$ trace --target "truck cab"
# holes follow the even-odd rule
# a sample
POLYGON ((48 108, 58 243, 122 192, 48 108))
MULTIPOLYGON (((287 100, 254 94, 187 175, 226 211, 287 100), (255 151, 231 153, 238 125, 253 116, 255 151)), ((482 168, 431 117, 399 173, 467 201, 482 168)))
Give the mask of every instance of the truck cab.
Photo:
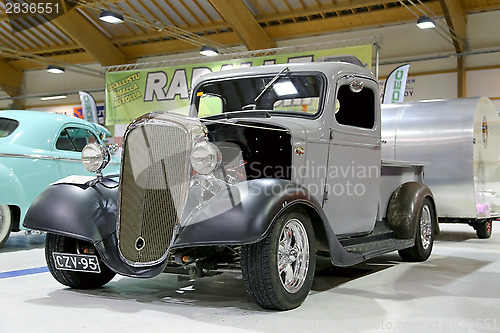
MULTIPOLYGON (((303 302, 311 288, 317 255, 329 257, 333 265, 345 267, 359 263, 381 254, 397 250, 404 260, 422 261, 428 258, 432 250, 433 237, 438 231, 435 205, 432 193, 423 183, 423 164, 392 161, 388 163, 381 160, 380 109, 378 86, 373 74, 363 66, 339 62, 263 66, 214 73, 201 77, 192 90, 188 117, 165 111, 147 114, 131 123, 125 134, 119 184, 101 176, 94 182, 56 184, 43 193, 29 211, 25 221, 27 227, 48 232, 46 248, 49 269, 57 281, 74 288, 98 287, 108 282, 115 273, 135 277, 151 277, 163 272, 187 273, 199 278, 219 269, 241 269, 246 288, 251 298, 264 308, 283 310, 295 308, 303 302), (52 205, 64 205, 71 213, 66 216, 54 216, 52 205), (75 264, 83 259, 94 262, 94 269, 75 264)), ((99 157, 84 153, 85 157, 97 161, 99 157)))

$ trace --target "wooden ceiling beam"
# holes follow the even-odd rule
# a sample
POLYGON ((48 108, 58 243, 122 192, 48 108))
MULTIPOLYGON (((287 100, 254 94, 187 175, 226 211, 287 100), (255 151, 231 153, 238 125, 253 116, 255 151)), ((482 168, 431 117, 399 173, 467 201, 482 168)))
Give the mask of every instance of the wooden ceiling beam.
POLYGON ((298 10, 284 11, 278 13, 264 14, 257 15, 256 18, 259 22, 285 20, 294 18, 302 16, 311 16, 325 14, 331 12, 346 10, 363 7, 367 7, 386 4, 387 3, 398 2, 394 0, 350 0, 352 1, 338 3, 336 1, 331 4, 322 5, 318 6, 308 7, 302 10, 298 10))
MULTIPOLYGON (((456 0, 440 0, 441 5, 449 30, 456 52, 461 53, 467 50, 467 37, 466 14, 460 1, 456 0)), ((466 97, 466 61, 465 57, 459 56, 457 59, 457 97, 466 97)))
POLYGON ((448 25, 451 36, 453 36, 453 43, 455 47, 457 53, 463 53, 467 48, 467 44, 466 40, 467 36, 466 23, 466 14, 462 5, 460 1, 454 0, 440 0, 441 6, 448 25))
MULTIPOLYGON (((316 20, 297 22, 293 24, 273 25, 266 27, 265 30, 272 38, 291 38, 312 35, 345 31, 350 31, 363 28, 392 25, 413 21, 415 21, 415 16, 404 7, 392 7, 375 13, 371 12, 365 12, 354 15, 334 16, 316 20)), ((438 15, 442 14, 441 6, 438 2, 427 4, 428 8, 438 15)))
POLYGON ((275 42, 269 36, 260 25, 244 3, 240 0, 234 0, 230 1, 224 0, 209 0, 210 2, 223 18, 236 33, 239 36, 241 40, 249 50, 254 50, 272 48, 276 46, 275 42))
MULTIPOLYGON (((0 76, 0 88, 4 91, 11 97, 16 97, 22 95, 23 86, 24 80, 24 72, 12 66, 8 63, 3 60, 0 60, 0 73, 3 73, 0 76)), ((20 109, 24 108, 24 100, 20 99, 21 100, 17 99, 13 101, 14 108, 20 109)))
MULTIPOLYGON (((200 48, 196 46, 176 39, 166 41, 126 46, 123 47, 123 51, 132 58, 169 54, 173 54, 183 52, 197 51, 200 48)), ((71 54, 55 56, 48 58, 57 61, 61 61, 72 64, 83 64, 96 62, 88 52, 80 52, 71 54)), ((233 32, 228 32, 224 33, 212 35, 208 38, 214 41, 214 42, 226 45, 236 45, 241 42, 237 34, 233 32)), ((24 70, 32 70, 41 69, 45 66, 28 60, 10 60, 8 64, 16 68, 21 68, 24 70)))
POLYGON ((92 24, 81 14, 75 9, 74 9, 53 20, 52 23, 54 24, 73 40, 89 53, 95 60, 95 61, 104 66, 124 64, 134 59, 127 59, 126 54, 115 45, 98 29, 92 24))
MULTIPOLYGON (((301 21, 291 24, 282 24, 270 25, 262 29, 271 39, 281 39, 292 38, 310 35, 330 33, 414 21, 415 17, 406 9, 402 7, 390 7, 384 10, 360 13, 354 15, 334 16, 306 21, 301 21)), ((173 39, 142 44, 140 41, 165 36, 161 31, 143 34, 131 35, 117 38, 112 41, 117 44, 140 42, 136 45, 121 46, 121 51, 129 56, 128 62, 132 62, 134 58, 138 58, 146 56, 168 54, 193 51, 197 48, 184 42, 173 39)), ((80 52, 76 43, 43 49, 44 53, 63 51, 72 53, 49 57, 70 63, 90 63, 95 61, 89 52, 80 52)), ((229 46, 239 45, 241 41, 235 32, 221 32, 206 37, 229 46)), ((7 62, 17 69, 33 69, 41 66, 37 64, 26 60, 15 60, 7 62)), ((443 11, 438 0, 426 4, 438 16, 443 15, 443 11)), ((481 4, 477 2, 471 3, 467 2, 466 12, 481 10, 481 4)), ((487 0, 490 5, 497 3, 500 4, 500 0, 487 0)), ((217 21, 214 27, 222 28, 225 24, 217 21)), ((189 27, 188 31, 200 31, 198 27, 189 27)), ((37 55, 40 50, 27 50, 37 55)))

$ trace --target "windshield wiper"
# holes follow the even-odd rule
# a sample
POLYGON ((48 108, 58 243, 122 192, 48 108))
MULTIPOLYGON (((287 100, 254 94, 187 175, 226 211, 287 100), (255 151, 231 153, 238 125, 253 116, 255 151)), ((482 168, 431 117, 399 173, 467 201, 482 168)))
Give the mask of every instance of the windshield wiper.
POLYGON ((253 117, 264 118, 270 118, 271 116, 269 112, 265 110, 244 110, 240 111, 235 111, 225 112, 220 114, 212 115, 201 118, 199 118, 203 121, 204 120, 215 120, 224 119, 243 118, 253 117))
POLYGON ((290 72, 290 71, 289 67, 286 67, 282 70, 269 81, 268 83, 254 100, 254 102, 257 102, 260 97, 271 87, 272 87, 274 83, 278 80, 280 76, 284 74, 286 71, 286 73, 290 72))

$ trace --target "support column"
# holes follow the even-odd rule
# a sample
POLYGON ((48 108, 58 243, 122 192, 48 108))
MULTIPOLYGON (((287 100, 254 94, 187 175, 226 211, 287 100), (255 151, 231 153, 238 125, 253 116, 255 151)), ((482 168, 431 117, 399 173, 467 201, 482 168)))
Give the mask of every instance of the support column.
POLYGON ((466 58, 461 56, 457 57, 457 97, 462 98, 462 97, 466 97, 466 58))

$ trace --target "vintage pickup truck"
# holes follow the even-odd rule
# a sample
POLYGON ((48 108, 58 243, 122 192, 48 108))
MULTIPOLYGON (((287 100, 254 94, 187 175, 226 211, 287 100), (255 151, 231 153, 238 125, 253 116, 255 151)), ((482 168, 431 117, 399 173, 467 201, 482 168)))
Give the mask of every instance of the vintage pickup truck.
POLYGON ((99 174, 95 180, 87 182, 76 180, 54 184, 38 197, 28 212, 24 225, 29 228, 46 231, 46 259, 50 271, 57 281, 73 288, 97 288, 109 282, 116 273, 132 277, 152 277, 164 272, 188 273, 196 277, 208 276, 212 271, 241 269, 246 288, 251 298, 264 308, 283 310, 295 308, 304 301, 311 288, 317 256, 327 256, 336 267, 354 265, 379 255, 397 250, 404 260, 425 261, 431 253, 434 237, 439 231, 433 194, 423 182, 423 164, 381 160, 380 107, 378 85, 371 71, 359 65, 341 62, 275 65, 233 70, 204 75, 192 89, 189 116, 166 112, 149 113, 131 123, 125 133, 119 184, 98 173, 107 163, 107 151, 98 145, 88 145, 82 153, 82 163, 99 174))

